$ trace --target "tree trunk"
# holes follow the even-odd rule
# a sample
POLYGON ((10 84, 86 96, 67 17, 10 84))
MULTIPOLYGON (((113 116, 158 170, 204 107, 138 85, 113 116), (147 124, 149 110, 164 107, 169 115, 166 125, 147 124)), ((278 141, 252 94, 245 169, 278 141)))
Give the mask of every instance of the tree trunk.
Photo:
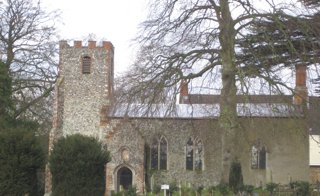
POLYGON ((222 132, 222 177, 221 181, 224 183, 228 183, 230 166, 232 161, 235 157, 236 141, 237 113, 236 106, 236 90, 237 92, 235 81, 236 72, 235 55, 235 31, 233 21, 230 10, 228 0, 220 0, 220 7, 221 11, 220 13, 219 22, 220 34, 219 39, 221 46, 222 74, 222 88, 221 92, 220 113, 220 117, 219 121, 222 132))

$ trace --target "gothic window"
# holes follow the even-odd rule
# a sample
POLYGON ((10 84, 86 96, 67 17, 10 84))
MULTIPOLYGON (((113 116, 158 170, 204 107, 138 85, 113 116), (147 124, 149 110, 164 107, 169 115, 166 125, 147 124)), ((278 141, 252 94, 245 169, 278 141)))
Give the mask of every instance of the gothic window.
POLYGON ((262 147, 260 151, 259 152, 259 168, 261 169, 265 169, 266 167, 266 152, 265 147, 262 147))
POLYGON ((265 169, 266 167, 266 150, 264 146, 257 145, 253 145, 251 149, 251 168, 254 169, 265 169))
POLYGON ((155 138, 152 143, 151 146, 150 150, 151 152, 151 169, 155 169, 166 170, 167 168, 167 141, 164 137, 160 137, 160 139, 159 140, 155 138))
POLYGON ((252 146, 251 151, 251 168, 255 169, 258 168, 258 148, 257 150, 256 146, 252 146))
POLYGON ((193 142, 191 138, 189 138, 189 139, 186 146, 186 169, 189 170, 193 170, 193 142))
POLYGON ((167 169, 167 142, 163 136, 160 141, 160 169, 165 170, 167 169))
POLYGON ((202 158, 203 152, 203 148, 201 140, 197 140, 195 146, 195 170, 202 170, 202 162, 203 156, 202 158))
POLYGON ((158 169, 158 140, 156 139, 154 139, 151 145, 151 169, 158 169))
POLYGON ((85 74, 90 74, 91 68, 91 58, 88 56, 83 56, 82 59, 82 73, 85 74))
POLYGON ((192 140, 192 138, 189 138, 186 145, 186 169, 189 170, 202 170, 203 168, 203 146, 202 141, 198 139, 192 140))

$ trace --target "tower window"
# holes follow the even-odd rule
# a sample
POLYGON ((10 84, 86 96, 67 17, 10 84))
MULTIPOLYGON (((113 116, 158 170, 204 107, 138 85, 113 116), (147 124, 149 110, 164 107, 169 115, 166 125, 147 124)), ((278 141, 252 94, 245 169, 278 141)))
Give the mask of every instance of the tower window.
POLYGON ((90 74, 91 68, 91 57, 87 56, 83 56, 85 57, 82 57, 82 73, 85 74, 90 74))

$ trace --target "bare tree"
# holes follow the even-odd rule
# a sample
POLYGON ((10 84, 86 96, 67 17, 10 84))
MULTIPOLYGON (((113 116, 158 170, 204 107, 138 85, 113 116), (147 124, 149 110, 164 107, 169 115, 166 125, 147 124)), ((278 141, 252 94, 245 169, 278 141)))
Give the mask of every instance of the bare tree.
MULTIPOLYGON (((320 10, 319 10, 313 15, 312 19, 314 19, 309 21, 312 23, 311 26, 314 29, 318 32, 320 32, 320 26, 318 25, 316 25, 320 23, 320 10)), ((313 8, 319 8, 320 4, 320 2, 316 0, 302 0, 302 1, 305 5, 310 7, 313 8)), ((313 82, 316 84, 315 91, 316 94, 320 95, 320 75, 319 73, 313 82)), ((320 34, 318 34, 315 36, 316 40, 319 40, 320 38, 320 34)), ((318 63, 319 65, 319 62, 318 63)))
POLYGON ((51 113, 45 110, 49 109, 43 105, 53 88, 54 83, 56 79, 56 70, 57 60, 56 56, 57 52, 55 22, 56 24, 59 14, 57 11, 47 13, 41 6, 41 2, 32 0, 6 0, 0 3, 0 57, 4 63, 4 67, 2 74, 7 74, 11 77, 12 83, 12 100, 14 104, 14 108, 9 113, 14 118, 35 118, 41 121, 45 121, 45 117, 51 113))
MULTIPOLYGON (((187 0, 183 1, 171 0, 161 0, 150 2, 150 14, 148 18, 142 25, 142 31, 136 41, 142 46, 137 60, 130 71, 123 77, 119 88, 122 93, 119 100, 131 103, 142 102, 152 107, 152 103, 175 103, 175 99, 179 89, 178 84, 182 81, 191 82, 200 78, 203 85, 205 79, 209 86, 221 86, 219 90, 221 95, 220 110, 220 117, 219 121, 223 138, 223 172, 222 181, 227 183, 230 165, 237 153, 237 130, 239 126, 237 116, 236 94, 241 91, 243 85, 248 85, 247 79, 254 76, 259 78, 270 86, 275 86, 275 93, 283 94, 283 89, 293 90, 275 71, 287 67, 281 66, 283 62, 266 62, 266 55, 246 55, 248 47, 244 47, 240 43, 247 41, 259 21, 273 21, 277 19, 305 18, 307 13, 314 13, 314 11, 302 12, 305 7, 296 8, 300 3, 284 1, 262 1, 238 0, 187 0), (252 70, 256 70, 256 74, 252 74, 252 70), (299 9, 300 13, 294 12, 299 9)), ((273 41, 269 37, 261 37, 260 44, 274 47, 278 43, 273 41)), ((253 47, 251 51, 257 49, 253 47)))

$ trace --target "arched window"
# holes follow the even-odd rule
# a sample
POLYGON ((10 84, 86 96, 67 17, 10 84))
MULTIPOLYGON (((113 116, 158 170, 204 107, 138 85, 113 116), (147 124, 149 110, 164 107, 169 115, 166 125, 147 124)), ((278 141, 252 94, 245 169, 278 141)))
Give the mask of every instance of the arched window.
POLYGON ((192 138, 189 138, 186 145, 186 169, 189 170, 202 170, 203 168, 203 146, 202 141, 198 139, 192 140, 192 138))
POLYGON ((202 165, 203 165, 202 161, 203 157, 203 146, 201 140, 197 140, 195 144, 195 170, 202 170, 202 165))
POLYGON ((91 57, 87 56, 83 56, 82 59, 82 73, 85 74, 90 74, 91 70, 91 57))
POLYGON ((160 169, 162 170, 166 170, 167 168, 167 142, 165 138, 163 136, 160 141, 160 169))
POLYGON ((150 155, 151 153, 151 169, 158 169, 158 150, 159 152, 158 147, 158 141, 157 139, 153 139, 153 142, 152 142, 150 150, 151 150, 150 155))
POLYGON ((189 138, 188 142, 187 140, 186 151, 186 169, 189 170, 193 170, 193 142, 191 138, 189 138))
POLYGON ((166 170, 167 168, 167 153, 168 149, 167 140, 163 136, 158 139, 154 138, 152 142, 150 150, 151 158, 151 169, 166 170))
POLYGON ((260 149, 259 154, 259 168, 261 169, 265 169, 266 167, 266 151, 264 146, 260 149))
POLYGON ((266 167, 266 150, 264 146, 258 145, 253 145, 251 149, 251 168, 254 169, 265 169, 266 167))

